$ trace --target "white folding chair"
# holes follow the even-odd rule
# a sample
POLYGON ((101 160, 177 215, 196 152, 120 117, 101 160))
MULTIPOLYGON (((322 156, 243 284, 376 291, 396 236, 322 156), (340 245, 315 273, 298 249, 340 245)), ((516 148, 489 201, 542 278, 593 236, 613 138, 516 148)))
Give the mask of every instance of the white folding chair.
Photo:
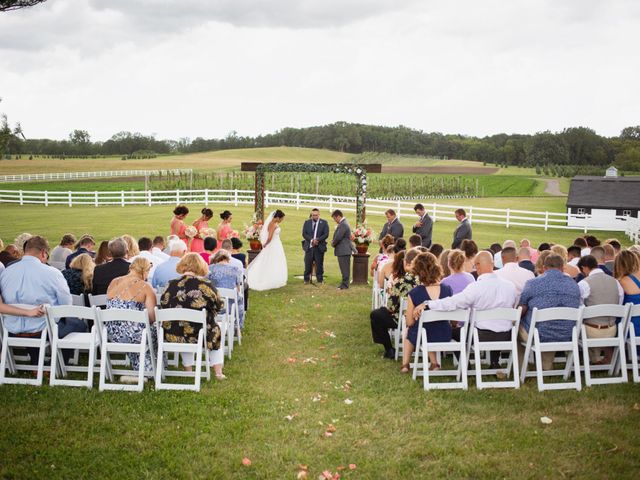
POLYGON ((187 390, 200 391, 203 362, 204 353, 204 371, 206 378, 210 380, 209 354, 206 344, 206 311, 181 308, 160 309, 156 307, 155 312, 158 340, 157 365, 155 379, 155 389, 160 390, 187 390), (174 343, 164 340, 163 322, 176 322, 178 321, 187 321, 200 326, 197 343, 174 343), (165 352, 173 352, 176 357, 181 353, 195 355, 195 368, 192 372, 165 369, 163 358, 165 352), (194 384, 176 383, 169 383, 163 382, 166 376, 194 378, 194 384))
POLYGON ((472 317, 472 333, 471 337, 475 360, 475 367, 476 385, 478 389, 491 388, 514 388, 518 389, 520 385, 519 378, 520 371, 518 367, 518 331, 521 315, 522 307, 517 309, 509 308, 498 308, 481 311, 474 311, 472 317), (489 321, 491 320, 503 320, 512 322, 511 335, 511 340, 485 342, 487 341, 479 341, 479 336, 477 326, 477 321, 489 321), (483 353, 490 354, 491 351, 510 351, 511 353, 505 369, 482 369, 482 363, 481 359, 483 353), (513 375, 513 380, 490 381, 483 380, 482 375, 490 375, 499 373, 500 372, 504 373, 508 376, 511 372, 513 375))
MULTIPOLYGON (((7 354, 7 365, 10 374, 15 375, 15 365, 13 356, 11 351, 9 350, 7 354)), ((4 347, 4 332, 3 323, 1 319, 2 315, 0 313, 0 356, 4 347)))
POLYGON ((423 375, 423 385, 425 390, 434 389, 448 389, 461 388, 465 390, 468 388, 467 369, 467 354, 466 335, 470 314, 470 309, 443 312, 428 310, 422 313, 418 327, 418 333, 415 351, 416 355, 413 370, 414 381, 419 375, 423 375), (438 342, 429 342, 424 325, 439 321, 454 321, 463 322, 461 329, 460 341, 438 342), (429 361, 428 356, 429 352, 441 353, 446 352, 459 352, 460 357, 456 369, 429 371, 429 361), (430 376, 454 376, 457 382, 430 382, 430 376))
POLYGON ((221 288, 217 288, 217 292, 224 304, 225 314, 217 316, 216 320, 222 322, 224 317, 226 324, 225 328, 227 335, 227 350, 228 358, 231 358, 235 340, 239 338, 239 334, 237 335, 235 330, 240 331, 239 316, 237 312, 238 306, 238 295, 236 289, 221 288))
POLYGON ((585 382, 586 386, 601 384, 626 383, 628 379, 627 369, 622 369, 619 376, 614 376, 614 371, 619 359, 622 364, 626 364, 625 345, 625 340, 624 333, 627 329, 627 325, 631 304, 624 305, 612 304, 603 304, 585 307, 582 311, 581 324, 581 331, 579 343, 582 348, 583 356, 583 368, 585 376, 585 382), (617 327, 617 332, 614 337, 606 338, 588 338, 584 321, 597 317, 603 317, 601 316, 616 317, 621 319, 617 327), (608 348, 613 348, 613 355, 611 363, 607 365, 590 365, 589 348, 608 348), (608 371, 608 376, 601 378, 592 378, 592 372, 604 370, 608 371))
POLYGON ((72 305, 77 306, 85 306, 85 300, 84 295, 78 295, 72 294, 72 305))
POLYGON ((638 357, 638 347, 640 347, 640 332, 636 331, 635 325, 633 324, 632 319, 634 317, 640 316, 640 305, 632 305, 630 308, 626 330, 624 333, 625 342, 628 349, 627 359, 631 359, 631 363, 618 361, 616 368, 616 373, 623 365, 626 370, 631 369, 633 381, 635 383, 640 383, 640 367, 638 357))
POLYGON ((96 319, 96 307, 77 306, 46 306, 47 319, 51 333, 51 367, 50 382, 51 386, 59 385, 92 388, 95 361, 98 342, 96 319), (73 332, 62 339, 58 338, 58 320, 66 317, 77 318, 94 322, 90 332, 73 332), (88 350, 88 360, 87 367, 81 366, 66 366, 62 356, 62 349, 84 350, 88 350), (88 375, 86 380, 70 380, 62 378, 67 376, 67 372, 84 372, 88 375), (60 378, 56 375, 60 371, 60 378))
MULTIPOLYGON (((35 337, 17 337, 9 336, 9 332, 5 323, 5 316, 0 315, 0 324, 2 328, 3 339, 2 340, 2 351, 0 357, 0 384, 19 384, 41 386, 43 381, 44 371, 49 371, 50 368, 44 366, 45 360, 46 350, 49 345, 49 339, 51 335, 46 320, 46 316, 44 317, 45 323, 44 327, 39 336, 35 337), (38 363, 36 368, 37 374, 35 379, 31 378, 11 377, 5 375, 8 368, 11 374, 16 374, 20 371, 34 371, 34 365, 21 363, 16 362, 17 358, 13 355, 12 348, 37 348, 39 351, 39 356, 38 363)), ((17 304, 12 305, 16 307, 28 309, 35 308, 31 305, 17 304)), ((21 357, 20 360, 25 360, 29 357, 21 357)))
POLYGON ((581 382, 578 339, 579 325, 583 307, 577 308, 558 307, 543 309, 533 308, 528 338, 526 343, 520 380, 522 384, 528 374, 529 359, 532 352, 535 356, 536 374, 539 391, 549 390, 572 389, 581 390, 581 382), (571 332, 571 340, 555 342, 541 342, 538 327, 541 323, 560 320, 575 322, 571 332), (565 368, 560 370, 542 370, 542 352, 567 352, 565 368), (565 382, 551 383, 545 383, 543 377, 562 376, 565 382), (572 365, 574 370, 574 382, 567 382, 571 373, 572 365))
POLYGON ((106 294, 100 295, 96 295, 88 294, 88 298, 90 306, 95 307, 101 308, 106 306, 107 300, 107 296, 106 294))
POLYGON ((99 390, 111 390, 142 391, 144 386, 144 376, 154 377, 156 367, 155 362, 156 358, 153 346, 152 331, 146 310, 141 311, 124 309, 106 309, 97 311, 98 326, 101 333, 100 379, 99 390), (117 343, 109 340, 106 325, 110 322, 120 322, 143 323, 140 343, 117 343), (131 369, 115 369, 109 357, 110 353, 136 353, 140 355, 140 367, 137 372, 131 369), (134 385, 107 383, 105 379, 109 375, 109 380, 113 380, 113 375, 138 375, 138 383, 134 385), (151 371, 146 373, 146 353, 149 349, 151 360, 151 371))
POLYGON ((396 362, 402 356, 404 345, 403 341, 404 337, 404 332, 406 328, 406 322, 405 315, 407 307, 407 301, 406 297, 400 299, 400 305, 398 317, 398 325, 396 329, 391 331, 394 335, 395 357, 396 362))

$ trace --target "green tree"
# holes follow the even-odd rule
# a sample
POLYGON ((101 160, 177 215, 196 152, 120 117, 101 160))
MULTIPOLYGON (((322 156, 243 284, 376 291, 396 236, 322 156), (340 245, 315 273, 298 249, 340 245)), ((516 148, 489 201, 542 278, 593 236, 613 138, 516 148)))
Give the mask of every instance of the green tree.
POLYGON ((47 0, 0 0, 0 12, 10 11, 34 6, 44 2, 47 0))
POLYGON ((630 140, 640 140, 640 126, 632 126, 624 128, 621 132, 620 137, 620 138, 630 140))

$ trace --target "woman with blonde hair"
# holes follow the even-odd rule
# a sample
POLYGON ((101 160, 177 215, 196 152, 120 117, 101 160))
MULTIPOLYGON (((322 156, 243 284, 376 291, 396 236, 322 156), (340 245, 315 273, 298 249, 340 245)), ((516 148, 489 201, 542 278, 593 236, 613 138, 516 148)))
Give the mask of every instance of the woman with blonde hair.
MULTIPOLYGON (((151 285, 147 283, 149 272, 152 266, 148 259, 139 256, 131 263, 128 275, 113 279, 108 287, 106 309, 126 309, 142 311, 147 310, 152 330, 151 337, 156 348, 157 336, 155 324, 155 307, 157 302, 156 295, 151 285)), ((143 323, 135 324, 131 322, 108 322, 106 326, 108 335, 111 341, 118 343, 139 343, 145 326, 143 323)), ((140 366, 139 354, 127 353, 129 359, 134 370, 138 370, 140 366)), ((147 351, 145 361, 145 371, 150 372, 152 364, 149 350, 147 351)), ((137 383, 137 377, 122 376, 121 381, 128 383, 137 383)))
POLYGON ((86 293, 91 293, 92 290, 93 276, 95 265, 89 254, 83 253, 72 260, 69 268, 62 271, 62 274, 67 282, 71 294, 76 295, 82 295, 86 293))
POLYGON ((449 263, 448 259, 450 254, 453 251, 450 249, 444 249, 438 257, 439 263, 443 272, 443 277, 447 278, 450 274, 451 276, 451 271, 449 267, 449 263))
MULTIPOLYGON (((614 266, 614 276, 620 283, 624 292, 623 304, 632 303, 636 305, 640 305, 640 255, 635 253, 630 250, 623 250, 616 256, 614 266)), ((630 319, 634 326, 636 335, 640 335, 640 316, 635 316, 630 319)))
MULTIPOLYGON (((221 348, 221 331, 215 319, 217 314, 222 310, 223 305, 214 286, 207 277, 208 271, 207 265, 202 257, 197 253, 193 252, 187 254, 177 263, 176 270, 182 277, 169 281, 161 298, 161 308, 182 308, 206 311, 206 346, 210 353, 209 360, 217 379, 221 380, 226 378, 222 371, 224 360, 224 353, 221 348)), ((163 325, 165 339, 170 342, 177 343, 197 343, 200 327, 186 322, 169 322, 163 325)), ((192 354, 181 354, 183 365, 186 371, 191 371, 195 360, 192 354)))
MULTIPOLYGON (((401 373, 410 373, 410 361, 417 342, 419 319, 414 318, 414 308, 428 300, 445 298, 453 295, 450 286, 439 284, 442 276, 442 270, 435 256, 430 253, 422 253, 415 258, 412 263, 413 274, 418 278, 420 284, 408 293, 406 316, 407 334, 404 340, 403 361, 401 373)), ((451 323, 447 321, 438 321, 424 326, 427 333, 427 342, 446 342, 451 341, 452 335, 451 323)), ((429 352, 430 371, 437 370, 441 367, 437 363, 437 358, 435 352, 429 352)))
POLYGON ((551 247, 551 252, 561 256, 564 262, 563 272, 570 277, 574 278, 580 274, 580 270, 576 266, 568 264, 568 252, 566 248, 562 245, 556 244, 551 247))
POLYGON ((535 263, 535 270, 534 274, 537 276, 543 275, 544 271, 544 262, 549 255, 553 253, 551 250, 544 250, 539 253, 539 254, 538 258, 535 263))
POLYGON ((138 256, 140 253, 137 240, 132 236, 128 234, 125 234, 120 237, 126 242, 128 248, 127 259, 131 259, 138 256))

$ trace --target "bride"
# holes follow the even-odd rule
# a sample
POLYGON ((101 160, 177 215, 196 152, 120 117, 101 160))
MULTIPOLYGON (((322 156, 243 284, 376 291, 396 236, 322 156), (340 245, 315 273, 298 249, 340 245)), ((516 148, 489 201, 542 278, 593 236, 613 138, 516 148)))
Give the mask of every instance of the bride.
POLYGON ((281 210, 277 210, 269 215, 262 228, 260 235, 260 240, 263 246, 262 250, 254 260, 248 265, 247 274, 249 288, 259 291, 274 289, 286 286, 288 273, 286 259, 284 249, 280 239, 280 225, 285 215, 281 210))

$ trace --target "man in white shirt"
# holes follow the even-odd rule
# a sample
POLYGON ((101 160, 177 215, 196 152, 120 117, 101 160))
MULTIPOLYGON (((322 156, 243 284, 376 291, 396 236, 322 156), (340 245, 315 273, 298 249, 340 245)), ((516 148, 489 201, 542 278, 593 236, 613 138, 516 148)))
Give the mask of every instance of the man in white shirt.
POLYGON ((153 240, 153 246, 150 252, 155 256, 165 261, 169 259, 169 255, 164 252, 165 246, 164 238, 161 236, 156 236, 153 240))
POLYGON ((136 258, 141 257, 147 259, 151 264, 151 268, 149 272, 148 278, 148 282, 152 283, 153 276, 157 267, 165 261, 165 260, 153 254, 151 250, 152 250, 153 246, 151 239, 147 237, 141 237, 138 241, 138 246, 140 253, 131 259, 130 260, 132 263, 136 258))
POLYGON ((579 246, 573 245, 567 248, 568 259, 567 263, 573 266, 577 267, 579 261, 581 257, 581 249, 579 246))
POLYGON ((495 272, 497 276, 514 284, 516 291, 517 301, 519 301, 520 295, 526 282, 536 277, 530 270, 520 267, 517 262, 517 253, 515 247, 506 247, 501 252, 501 256, 503 267, 495 272))
MULTIPOLYGON (((516 304, 516 289, 512 282, 503 279, 493 272, 493 257, 490 252, 482 251, 475 257, 474 262, 478 276, 477 282, 471 283, 461 292, 450 297, 426 302, 427 308, 438 311, 450 311, 461 309, 473 308, 479 311, 488 310, 496 308, 513 308, 516 304)), ((480 342, 501 341, 511 340, 512 321, 508 320, 487 320, 476 322, 480 342)), ((500 368, 499 364, 500 354, 499 350, 490 352, 491 369, 500 368)), ((424 308, 421 304, 415 310, 418 318, 424 308)), ((500 374, 500 379, 504 378, 504 374, 500 374)))
MULTIPOLYGON (((503 265, 501 254, 502 250, 500 251, 495 253, 494 256, 494 264, 495 268, 500 269, 504 266, 503 265)), ((511 247, 515 248, 515 241, 511 240, 506 240, 503 242, 502 249, 503 249, 511 247)))

